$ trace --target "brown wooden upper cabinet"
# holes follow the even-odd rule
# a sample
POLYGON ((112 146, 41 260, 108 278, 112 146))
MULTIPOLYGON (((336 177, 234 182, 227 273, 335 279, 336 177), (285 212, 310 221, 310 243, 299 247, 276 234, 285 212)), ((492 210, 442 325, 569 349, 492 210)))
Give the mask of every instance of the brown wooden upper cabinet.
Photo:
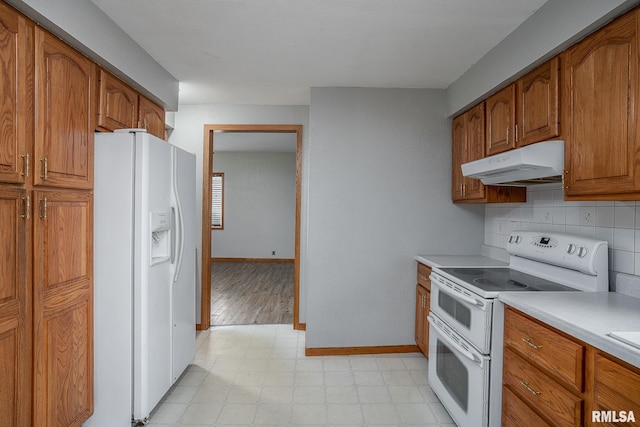
POLYGON ((559 136, 559 58, 555 57, 527 74, 513 83, 490 97, 486 101, 486 155, 488 156, 533 143, 550 139, 559 136))
POLYGON ((514 132, 515 126, 515 84, 511 84, 490 97, 486 100, 486 156, 492 155, 509 150, 515 147, 515 136, 514 132))
POLYGON ((139 126, 146 129, 148 133, 156 136, 162 139, 166 139, 165 134, 165 112, 163 108, 141 95, 139 96, 139 126))
POLYGON ((564 72, 563 99, 563 121, 567 123, 565 150, 565 197, 577 196, 581 199, 593 199, 620 200, 637 198, 640 194, 640 146, 637 128, 639 108, 636 102, 639 98, 640 76, 638 72, 638 9, 622 16, 570 48, 563 55, 564 72))
POLYGON ((558 137, 560 133, 559 116, 559 73, 560 61, 558 56, 554 58, 535 69, 521 78, 516 83, 516 126, 514 130, 516 146, 518 147, 558 137))
POLYGON ((117 129, 130 128, 136 128, 138 120, 138 93, 123 82, 101 68, 99 71, 99 90, 97 116, 97 125, 100 130, 112 131, 117 129))
POLYGON ((36 69, 35 90, 35 103, 36 117, 33 171, 35 185, 90 189, 93 187, 93 135, 95 127, 94 102, 94 92, 95 64, 56 37, 37 27, 35 34, 35 65, 36 69))
POLYGON ((467 178, 462 175, 461 165, 484 157, 485 143, 485 102, 477 105, 453 120, 452 125, 452 200, 459 203, 526 202, 526 188, 508 187, 486 186, 478 179, 467 178))
POLYGON ((2 84, 0 84, 0 134, 2 138, 0 145, 0 182, 17 183, 22 183, 26 181, 31 159, 29 152, 33 136, 29 119, 32 114, 33 95, 32 78, 28 78, 33 74, 33 27, 31 22, 3 3, 0 3, 0 66, 2 70, 2 84))

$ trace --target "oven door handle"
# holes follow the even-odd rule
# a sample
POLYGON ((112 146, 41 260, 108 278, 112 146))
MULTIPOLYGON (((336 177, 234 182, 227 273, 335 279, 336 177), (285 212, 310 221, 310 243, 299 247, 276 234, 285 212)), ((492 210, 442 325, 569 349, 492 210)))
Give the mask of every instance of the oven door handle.
POLYGON ((448 336, 445 332, 441 331, 440 333, 441 329, 434 321, 431 314, 428 317, 429 324, 439 332, 439 337, 443 339, 448 344, 451 346, 461 354, 482 368, 483 360, 467 350, 462 347, 448 336))
POLYGON ((478 299, 470 297, 454 290, 449 289, 446 285, 442 286, 438 284, 438 278, 431 275, 430 278, 433 284, 435 284, 442 291, 456 298, 478 307, 485 309, 486 305, 484 302, 478 299))

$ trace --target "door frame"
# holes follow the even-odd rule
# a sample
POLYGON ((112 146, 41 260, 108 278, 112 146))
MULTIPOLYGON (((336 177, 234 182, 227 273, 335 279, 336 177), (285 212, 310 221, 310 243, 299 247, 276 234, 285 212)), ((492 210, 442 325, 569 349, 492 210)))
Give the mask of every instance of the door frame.
POLYGON ((302 165, 302 125, 288 124, 205 124, 204 129, 203 162, 202 226, 202 240, 201 315, 200 322, 195 326, 199 330, 205 330, 211 327, 211 195, 211 181, 210 177, 213 170, 214 140, 216 132, 255 133, 296 133, 296 197, 295 220, 294 267, 294 274, 293 329, 304 330, 306 325, 299 322, 299 304, 300 256, 300 229, 301 207, 302 165))

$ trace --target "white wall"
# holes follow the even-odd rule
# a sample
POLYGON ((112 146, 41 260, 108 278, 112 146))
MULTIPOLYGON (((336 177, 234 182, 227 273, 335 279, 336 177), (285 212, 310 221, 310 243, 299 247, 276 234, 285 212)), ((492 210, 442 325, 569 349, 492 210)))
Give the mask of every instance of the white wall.
MULTIPOLYGON (((306 252, 307 232, 308 198, 309 138, 308 134, 309 118, 309 106, 264 106, 242 105, 204 104, 202 105, 181 105, 175 115, 175 129, 169 138, 169 142, 196 154, 197 158, 196 178, 197 220, 199 230, 202 223, 202 185, 204 130, 204 124, 299 124, 303 125, 302 138, 302 177, 301 230, 300 243, 301 247, 300 274, 300 297, 299 312, 300 322, 304 323, 306 318, 306 252)), ((200 294, 197 294, 197 307, 200 308, 200 294)), ((197 248, 201 249, 200 241, 197 248)))
POLYGON ((294 258, 295 226, 296 154, 275 152, 217 152, 214 145, 214 171, 224 173, 224 226, 222 230, 212 230, 212 257, 235 258, 294 258), (276 251, 275 257, 271 252, 276 251))
POLYGON ((171 111, 178 108, 178 81, 172 76, 92 2, 88 0, 8 0, 7 2, 89 57, 97 63, 115 74, 147 96, 171 111))
POLYGON ((309 162, 309 206, 306 285, 308 289, 306 346, 310 348, 325 347, 405 345, 414 344, 416 264, 413 259, 416 254, 462 254, 477 253, 483 241, 484 206, 460 206, 451 204, 451 145, 450 122, 446 117, 445 92, 439 90, 335 88, 311 88, 309 162))
POLYGON ((527 191, 527 203, 486 205, 484 244, 505 249, 507 236, 514 230, 551 231, 579 235, 607 241, 609 246, 609 263, 611 288, 615 286, 615 273, 640 275, 640 202, 600 201, 565 202, 561 185, 542 185, 529 187, 527 191))
POLYGON ((638 3, 638 0, 550 0, 544 5, 464 74, 447 88, 447 115, 455 115, 481 99, 508 80, 512 80, 570 46, 570 45, 623 11, 638 3))

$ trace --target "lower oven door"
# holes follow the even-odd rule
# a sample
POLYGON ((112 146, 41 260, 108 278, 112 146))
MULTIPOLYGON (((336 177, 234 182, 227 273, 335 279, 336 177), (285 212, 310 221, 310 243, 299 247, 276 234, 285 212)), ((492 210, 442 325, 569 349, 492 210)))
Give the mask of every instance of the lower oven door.
POLYGON ((430 310, 443 320, 467 341, 474 345, 482 354, 490 354, 492 312, 493 300, 482 298, 456 283, 438 274, 434 271, 431 275, 431 295, 430 310))
POLYGON ((428 375, 429 383, 440 400, 458 426, 471 427, 488 425, 489 369, 489 356, 480 353, 438 317, 431 313, 428 318, 430 326, 429 341, 428 375))

